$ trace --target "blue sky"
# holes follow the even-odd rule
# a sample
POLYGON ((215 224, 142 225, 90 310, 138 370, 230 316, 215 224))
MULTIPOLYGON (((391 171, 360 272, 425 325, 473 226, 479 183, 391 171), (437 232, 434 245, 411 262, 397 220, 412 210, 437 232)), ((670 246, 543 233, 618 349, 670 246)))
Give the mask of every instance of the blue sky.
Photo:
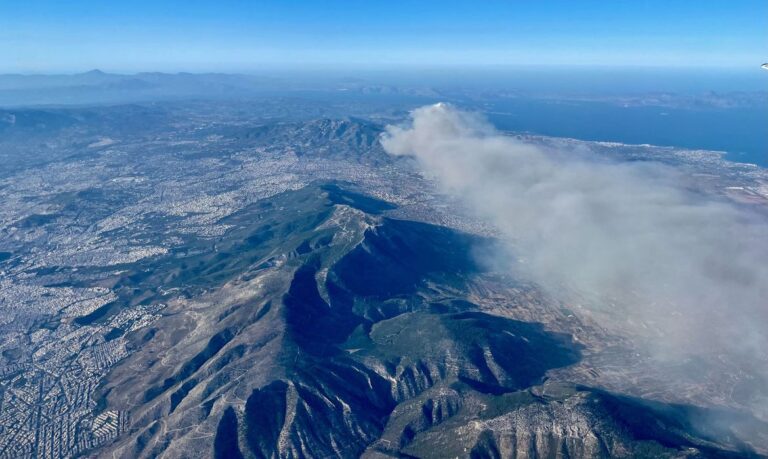
POLYGON ((302 1, 188 0, 184 1, 0 0, 0 72, 75 72, 95 68, 111 71, 256 71, 273 68, 315 67, 322 68, 370 68, 408 66, 569 65, 752 68, 768 60, 768 0, 746 1, 671 0, 661 1, 624 0, 518 1, 475 0, 471 1, 302 1))

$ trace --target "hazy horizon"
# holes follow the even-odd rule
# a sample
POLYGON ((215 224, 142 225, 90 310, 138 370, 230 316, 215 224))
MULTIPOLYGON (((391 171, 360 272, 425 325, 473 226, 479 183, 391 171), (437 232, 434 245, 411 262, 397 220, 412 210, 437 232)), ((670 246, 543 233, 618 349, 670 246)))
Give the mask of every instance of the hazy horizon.
POLYGON ((737 91, 768 91, 768 73, 758 65, 736 68, 714 68, 639 66, 557 65, 521 65, 427 66, 406 65, 385 67, 358 66, 338 67, 287 66, 238 71, 214 70, 189 70, 165 71, 149 68, 138 70, 114 69, 102 66, 66 71, 24 72, 0 72, 1 77, 29 77, 33 79, 47 77, 72 77, 100 73, 125 77, 156 74, 177 75, 231 75, 295 82, 311 82, 317 84, 360 83, 421 86, 486 87, 490 89, 546 90, 551 92, 574 91, 609 94, 613 93, 674 92, 737 91))

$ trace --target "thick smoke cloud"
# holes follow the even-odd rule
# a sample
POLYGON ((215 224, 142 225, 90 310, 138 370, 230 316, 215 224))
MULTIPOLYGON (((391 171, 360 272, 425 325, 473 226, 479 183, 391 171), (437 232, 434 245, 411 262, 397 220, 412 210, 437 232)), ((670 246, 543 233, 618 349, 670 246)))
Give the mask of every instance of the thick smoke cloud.
POLYGON ((460 198, 480 216, 491 221, 507 240, 510 252, 520 261, 510 268, 566 301, 576 298, 591 298, 587 306, 645 340, 658 358, 673 358, 689 353, 731 353, 747 359, 765 373, 768 325, 768 227, 759 217, 724 200, 705 195, 687 187, 688 179, 673 168, 650 162, 615 163, 582 151, 552 151, 502 135, 480 117, 443 104, 416 109, 408 126, 389 126, 380 142, 391 155, 414 155, 428 174, 433 175, 446 191, 460 198))

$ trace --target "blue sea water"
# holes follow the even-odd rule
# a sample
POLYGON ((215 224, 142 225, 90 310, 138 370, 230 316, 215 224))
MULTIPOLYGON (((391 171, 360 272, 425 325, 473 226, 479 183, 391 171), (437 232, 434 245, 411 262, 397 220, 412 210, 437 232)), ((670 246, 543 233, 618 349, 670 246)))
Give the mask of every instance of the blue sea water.
POLYGON ((594 102, 579 102, 529 99, 511 99, 484 107, 489 119, 499 129, 511 131, 598 141, 612 141, 631 144, 648 144, 720 151, 726 152, 725 159, 768 167, 768 107, 728 108, 674 108, 643 106, 633 106, 625 107, 614 103, 594 102))

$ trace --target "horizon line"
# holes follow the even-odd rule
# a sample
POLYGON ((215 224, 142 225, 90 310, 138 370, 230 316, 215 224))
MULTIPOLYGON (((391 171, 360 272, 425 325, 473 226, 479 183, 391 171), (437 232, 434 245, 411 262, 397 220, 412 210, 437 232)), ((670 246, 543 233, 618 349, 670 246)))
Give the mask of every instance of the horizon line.
POLYGON ((260 69, 225 69, 227 70, 181 68, 172 70, 130 69, 96 66, 83 69, 59 70, 0 70, 0 76, 77 76, 91 74, 98 74, 120 76, 133 76, 145 74, 188 75, 238 75, 249 76, 262 75, 275 72, 288 72, 293 74, 313 73, 367 72, 382 73, 406 70, 420 72, 440 71, 448 69, 456 69, 480 71, 538 70, 591 70, 614 71, 682 71, 723 72, 762 71, 763 61, 757 61, 754 66, 677 65, 619 64, 614 65, 606 64, 486 64, 436 64, 422 65, 407 63, 380 66, 358 65, 341 66, 332 64, 303 66, 293 65, 281 65, 265 66, 260 69))

